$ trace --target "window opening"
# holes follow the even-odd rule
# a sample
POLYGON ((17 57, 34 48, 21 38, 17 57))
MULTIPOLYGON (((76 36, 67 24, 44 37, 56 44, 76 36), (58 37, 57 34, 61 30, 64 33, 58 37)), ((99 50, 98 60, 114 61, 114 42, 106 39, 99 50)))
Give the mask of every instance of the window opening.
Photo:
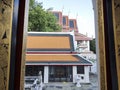
MULTIPOLYGON (((42 81, 44 84, 45 85, 56 82, 70 82, 75 83, 74 87, 77 87, 76 84, 78 82, 76 76, 80 81, 80 83, 78 84, 86 83, 86 86, 83 86, 79 88, 91 89, 91 86, 87 87, 87 83, 93 83, 92 80, 94 81, 95 79, 95 89, 98 89, 98 85, 97 66, 97 61, 96 54, 89 48, 91 47, 90 44, 94 37, 95 40, 95 35, 91 35, 91 33, 90 31, 90 30, 95 31, 93 30, 95 29, 90 27, 92 26, 94 27, 94 15, 93 10, 91 10, 92 14, 89 16, 92 16, 90 17, 85 17, 83 16, 85 15, 81 16, 77 13, 80 12, 79 9, 76 10, 78 10, 77 12, 73 12, 69 10, 68 9, 68 13, 65 13, 65 6, 62 6, 62 9, 53 9, 56 7, 50 6, 46 8, 44 5, 44 2, 47 6, 48 1, 44 0, 45 1, 40 1, 38 0, 36 4, 39 8, 39 5, 43 7, 42 9, 45 10, 41 13, 46 14, 41 17, 45 18, 47 19, 43 19, 44 21, 46 20, 42 26, 40 28, 43 28, 44 32, 41 33, 45 33, 48 29, 47 34, 51 33, 51 31, 57 33, 61 32, 62 33, 72 33, 74 38, 73 39, 74 46, 74 51, 70 51, 72 56, 72 57, 76 58, 79 62, 76 63, 76 62, 71 63, 71 59, 70 59, 67 61, 61 61, 57 62, 53 60, 55 59, 52 57, 54 59, 47 58, 49 59, 47 63, 43 61, 47 59, 44 58, 42 56, 42 59, 36 59, 41 56, 43 55, 41 54, 52 54, 56 55, 56 53, 63 54, 67 53, 68 55, 68 49, 57 49, 57 51, 55 50, 53 46, 52 49, 46 48, 37 50, 38 47, 35 48, 37 49, 30 49, 34 51, 29 52, 28 50, 27 53, 27 54, 31 54, 35 55, 40 54, 40 56, 35 57, 32 62, 28 63, 26 63, 26 74, 25 78, 27 78, 29 76, 35 76, 39 74, 39 71, 41 71, 43 76, 42 81), (52 27, 57 27, 59 26, 53 25, 55 21, 52 21, 53 17, 52 16, 48 18, 47 18, 43 16, 47 16, 46 12, 54 15, 57 19, 56 24, 60 26, 61 31, 58 32, 51 30, 51 26, 52 28, 53 29, 60 29, 58 28, 54 28, 52 27), (43 60, 38 62, 34 62, 34 59, 39 60, 43 60), (91 29, 83 33, 82 30, 83 32, 86 28, 89 29, 91 29), (69 17, 73 14, 77 14, 72 17, 74 18, 69 17), (68 21, 64 16, 64 15, 68 17, 68 21), (50 49, 51 50, 55 51, 51 53, 50 49), (97 76, 93 78, 93 75, 97 76), (48 22, 50 19, 51 21, 51 22, 48 22), (83 25, 85 27, 82 27, 82 23, 83 25), (59 50, 62 50, 60 53, 59 50), (91 18, 93 19, 91 22, 91 18), (45 28, 43 26, 46 25, 45 28), (68 25, 65 24, 69 23, 68 24, 68 25), (73 55, 74 53, 75 55, 75 56, 73 55), (59 20, 59 23, 57 23, 58 22, 59 20), (53 23, 52 25, 50 24, 53 23), (64 64, 66 65, 61 65, 64 64)), ((34 23, 31 19, 32 17, 29 16, 29 20, 31 20, 31 22, 29 22, 29 28, 33 27, 32 26, 32 21, 34 23)), ((88 3, 86 3, 91 5, 91 8, 93 8, 92 3, 92 1, 88 3)), ((29 15, 32 14, 33 14, 31 10, 30 9, 29 15)), ((92 47, 93 45, 95 50, 95 43, 92 43, 92 47)), ((33 25, 39 26, 40 25, 35 23, 33 25)), ((40 36, 37 33, 35 37, 40 36)), ((49 41, 45 40, 48 42, 52 42, 50 39, 49 41)), ((49 43, 49 47, 50 46, 53 44, 49 43)), ((49 35, 52 36, 54 36, 54 34, 49 35)), ((37 41, 38 43, 39 41, 40 37, 37 41)), ((46 43, 44 46, 48 47, 47 46, 46 43)), ((30 45, 33 46, 31 45, 36 46, 35 44, 30 45)), ((65 88, 63 85, 62 88, 65 88)), ((63 59, 65 58, 61 58, 61 60, 63 59)), ((52 88, 50 87, 48 86, 48 88, 52 88)), ((34 29, 32 32, 35 31, 34 29)), ((44 38, 47 37, 46 35, 44 38)), ((86 12, 84 11, 85 12, 81 12, 82 13, 86 12)), ((94 33, 92 33, 92 34, 96 34, 94 33)), ((62 44, 64 43, 59 43, 62 44)))

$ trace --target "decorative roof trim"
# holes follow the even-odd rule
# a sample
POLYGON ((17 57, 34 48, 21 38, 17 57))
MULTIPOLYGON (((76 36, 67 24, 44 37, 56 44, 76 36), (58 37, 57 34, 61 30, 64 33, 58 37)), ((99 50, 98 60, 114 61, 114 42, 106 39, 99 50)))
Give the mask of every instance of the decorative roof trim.
POLYGON ((63 62, 65 63, 61 62, 55 62, 57 63, 51 62, 46 62, 48 63, 41 62, 43 63, 39 62, 26 62, 26 65, 49 65, 47 66, 56 65, 62 66, 66 65, 69 66, 67 65, 75 66, 73 65, 80 66, 92 66, 92 64, 79 63, 78 62, 76 63, 70 62, 72 63, 68 62, 63 62))
MULTIPOLYGON (((86 59, 80 56, 76 55, 71 55, 76 58, 77 58, 77 62, 76 60, 74 61, 69 60, 65 61, 26 61, 26 63, 34 65, 34 64, 41 65, 47 65, 45 64, 50 65, 62 65, 60 64, 64 65, 65 63, 65 65, 69 64, 76 65, 91 65, 93 64, 86 59)), ((28 55, 29 55, 29 54, 28 53, 28 55)), ((38 53, 38 55, 39 55, 39 54, 38 53)))

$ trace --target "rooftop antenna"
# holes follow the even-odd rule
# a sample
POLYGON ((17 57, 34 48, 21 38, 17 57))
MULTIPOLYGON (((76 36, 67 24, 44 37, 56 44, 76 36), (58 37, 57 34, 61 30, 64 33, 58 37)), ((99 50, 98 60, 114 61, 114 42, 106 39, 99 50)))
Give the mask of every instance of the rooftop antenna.
MULTIPOLYGON (((78 19, 77 21, 78 16, 78 12, 76 15, 76 26, 77 24, 76 28, 78 29, 78 27, 77 23, 78 19)), ((78 31, 79 31, 80 30, 78 30, 78 31)))
MULTIPOLYGON (((63 4, 62 11, 62 16, 63 14, 64 6, 63 4)), ((63 22, 62 24, 62 33, 63 31, 63 22)), ((62 17, 63 19, 63 16, 62 17)))
MULTIPOLYGON (((68 15, 68 19, 70 14, 70 10, 69 8, 68 15)), ((70 30, 71 29, 67 30, 70 31, 70 30)), ((68 23, 69 23, 69 22, 68 21, 68 23)))
POLYGON ((88 36, 88 33, 86 31, 86 36, 88 36))
POLYGON ((76 16, 76 20, 77 20, 78 14, 77 12, 76 16))
POLYGON ((92 34, 92 38, 93 40, 93 36, 92 34))
POLYGON ((62 9, 62 13, 63 13, 64 7, 63 5, 62 9))
POLYGON ((70 14, 70 9, 68 12, 68 18, 70 14))

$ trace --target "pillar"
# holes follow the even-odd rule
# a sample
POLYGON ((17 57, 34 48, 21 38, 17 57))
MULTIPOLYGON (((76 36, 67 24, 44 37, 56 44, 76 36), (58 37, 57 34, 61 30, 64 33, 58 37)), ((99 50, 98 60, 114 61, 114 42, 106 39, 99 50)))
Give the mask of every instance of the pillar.
POLYGON ((48 83, 49 77, 49 66, 44 66, 44 83, 48 83))
POLYGON ((89 77, 89 66, 84 66, 85 74, 85 82, 88 83, 90 82, 89 77))
POLYGON ((98 70, 99 68, 98 73, 98 77, 99 79, 98 78, 99 88, 101 90, 107 90, 107 81, 106 77, 107 79, 106 74, 106 61, 105 57, 106 59, 105 50, 105 43, 104 45, 105 41, 104 30, 104 26, 103 13, 104 15, 103 8, 103 0, 92 0, 93 2, 94 15, 95 19, 95 26, 96 40, 96 48, 97 54, 96 52, 97 56, 97 61, 98 59, 97 64, 98 62, 97 66, 98 64, 98 70))
POLYGON ((73 83, 75 83, 75 77, 77 74, 77 66, 74 66, 72 67, 73 71, 73 83))
POLYGON ((90 51, 90 41, 87 41, 87 50, 90 51))

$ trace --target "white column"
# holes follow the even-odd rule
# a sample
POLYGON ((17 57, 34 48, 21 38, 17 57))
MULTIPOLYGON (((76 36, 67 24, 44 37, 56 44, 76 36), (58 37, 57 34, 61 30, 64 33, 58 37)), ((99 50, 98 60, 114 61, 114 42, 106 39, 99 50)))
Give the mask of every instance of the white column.
POLYGON ((73 83, 75 83, 75 77, 77 74, 77 66, 74 66, 72 67, 73 71, 73 83))
POLYGON ((87 50, 90 51, 90 41, 87 41, 87 50))
POLYGON ((86 44, 84 39, 83 44, 86 44))
POLYGON ((85 74, 85 82, 87 83, 91 82, 89 80, 89 66, 84 66, 85 74))
POLYGON ((44 83, 48 83, 49 75, 49 67, 48 66, 44 66, 44 83))

